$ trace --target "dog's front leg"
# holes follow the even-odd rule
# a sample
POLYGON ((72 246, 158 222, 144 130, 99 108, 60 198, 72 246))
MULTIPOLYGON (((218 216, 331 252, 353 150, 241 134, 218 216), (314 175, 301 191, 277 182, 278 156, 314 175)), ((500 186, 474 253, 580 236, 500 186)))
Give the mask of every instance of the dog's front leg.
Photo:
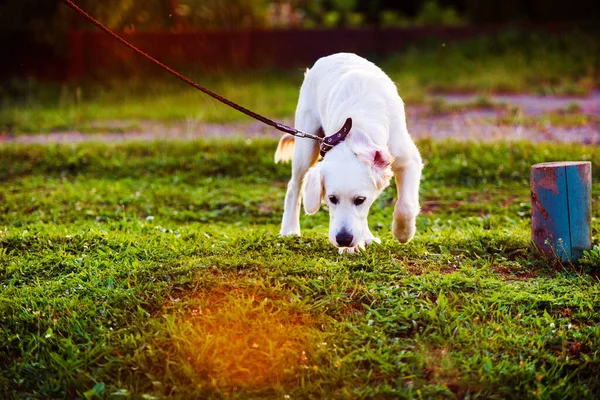
POLYGON ((392 166, 398 193, 398 198, 395 206, 392 225, 393 233, 397 240, 402 243, 406 243, 410 241, 416 232, 416 218, 420 210, 419 201, 419 189, 422 167, 422 161, 418 152, 415 147, 415 153, 410 159, 402 161, 397 159, 392 166))
POLYGON ((302 184, 307 171, 312 166, 317 162, 319 154, 319 147, 317 142, 309 139, 296 138, 292 163, 292 176, 288 184, 285 199, 280 235, 300 235, 300 216, 302 184))
POLYGON ((365 232, 363 241, 365 246, 370 244, 374 242, 380 244, 381 240, 373 235, 369 228, 368 223, 369 222, 365 222, 366 224, 364 232, 365 232))

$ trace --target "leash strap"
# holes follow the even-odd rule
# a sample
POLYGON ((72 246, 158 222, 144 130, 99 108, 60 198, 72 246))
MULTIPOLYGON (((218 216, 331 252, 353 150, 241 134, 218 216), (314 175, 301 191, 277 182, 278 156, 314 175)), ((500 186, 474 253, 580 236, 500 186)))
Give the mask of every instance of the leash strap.
POLYGON ((323 138, 307 133, 274 121, 245 108, 223 97, 196 83, 190 79, 174 70, 141 50, 127 41, 99 22, 80 8, 70 0, 61 0, 67 5, 106 33, 123 44, 181 80, 219 101, 243 113, 276 129, 294 136, 304 138, 309 138, 323 143, 323 138))

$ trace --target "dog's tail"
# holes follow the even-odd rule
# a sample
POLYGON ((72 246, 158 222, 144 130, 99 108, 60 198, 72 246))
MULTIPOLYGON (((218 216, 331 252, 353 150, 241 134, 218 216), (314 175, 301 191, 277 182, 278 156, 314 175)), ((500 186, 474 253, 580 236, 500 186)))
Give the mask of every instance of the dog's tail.
POLYGON ((291 135, 287 134, 282 136, 278 144, 278 146, 274 156, 275 163, 291 161, 292 157, 295 143, 295 137, 291 135))

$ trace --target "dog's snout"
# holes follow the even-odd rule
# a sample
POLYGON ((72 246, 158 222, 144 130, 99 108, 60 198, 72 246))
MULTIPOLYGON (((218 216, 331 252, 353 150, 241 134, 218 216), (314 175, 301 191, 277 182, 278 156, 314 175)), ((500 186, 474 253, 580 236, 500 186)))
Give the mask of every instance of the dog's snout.
POLYGON ((351 244, 353 240, 353 236, 348 230, 344 229, 343 229, 337 233, 336 237, 336 241, 339 247, 349 247, 351 244))

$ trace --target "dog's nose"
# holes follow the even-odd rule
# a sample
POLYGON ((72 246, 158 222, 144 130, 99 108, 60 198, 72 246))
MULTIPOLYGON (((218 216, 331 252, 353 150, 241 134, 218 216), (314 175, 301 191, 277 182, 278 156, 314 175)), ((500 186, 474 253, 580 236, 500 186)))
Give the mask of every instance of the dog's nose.
POLYGON ((336 241, 339 247, 346 247, 350 246, 353 240, 353 235, 348 231, 344 229, 337 233, 336 237, 336 241))

